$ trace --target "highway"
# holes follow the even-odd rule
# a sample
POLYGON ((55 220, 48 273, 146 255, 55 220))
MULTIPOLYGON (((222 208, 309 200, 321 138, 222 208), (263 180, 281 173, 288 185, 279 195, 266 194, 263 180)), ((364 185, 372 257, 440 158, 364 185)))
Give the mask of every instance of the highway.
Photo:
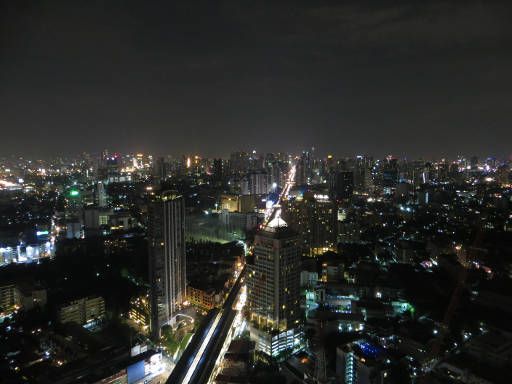
POLYGON ((218 356, 230 331, 237 312, 233 307, 237 299, 243 283, 246 267, 244 267, 238 277, 221 309, 214 309, 210 311, 201 327, 196 333, 172 372, 167 381, 167 384, 197 384, 208 383, 215 366, 218 356))
POLYGON ((296 165, 292 164, 288 173, 287 179, 282 191, 279 196, 277 201, 270 207, 266 209, 265 214, 265 218, 263 223, 261 227, 263 228, 266 227, 269 222, 274 218, 280 216, 281 210, 281 203, 283 199, 287 197, 289 193, 291 188, 295 184, 296 165))

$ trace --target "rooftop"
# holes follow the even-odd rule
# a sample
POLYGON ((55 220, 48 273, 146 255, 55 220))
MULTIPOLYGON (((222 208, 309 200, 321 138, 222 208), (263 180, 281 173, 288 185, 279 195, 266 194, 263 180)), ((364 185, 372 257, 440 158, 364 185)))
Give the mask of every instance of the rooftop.
POLYGON ((267 224, 266 229, 273 229, 275 230, 277 228, 288 227, 287 223, 279 216, 278 216, 274 218, 267 224))

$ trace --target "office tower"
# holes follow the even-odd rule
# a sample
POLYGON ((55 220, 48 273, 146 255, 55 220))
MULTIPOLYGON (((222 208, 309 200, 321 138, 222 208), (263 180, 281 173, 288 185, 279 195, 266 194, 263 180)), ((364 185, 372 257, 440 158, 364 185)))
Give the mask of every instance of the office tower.
POLYGON ((149 257, 149 265, 151 292, 151 329, 153 337, 159 337, 161 327, 166 324, 173 324, 176 315, 186 297, 186 271, 184 225, 185 209, 183 197, 174 192, 165 191, 150 203, 148 229, 149 257))
POLYGON ((277 216, 255 236, 254 247, 254 264, 250 266, 250 273, 247 284, 248 290, 248 302, 251 336, 256 342, 257 349, 277 358, 287 352, 299 350, 302 342, 300 304, 300 251, 297 234, 288 227, 284 220, 277 216))
POLYGON ((347 171, 337 171, 331 173, 330 178, 329 188, 330 198, 337 201, 344 199, 348 199, 352 196, 354 188, 354 179, 353 172, 347 171))

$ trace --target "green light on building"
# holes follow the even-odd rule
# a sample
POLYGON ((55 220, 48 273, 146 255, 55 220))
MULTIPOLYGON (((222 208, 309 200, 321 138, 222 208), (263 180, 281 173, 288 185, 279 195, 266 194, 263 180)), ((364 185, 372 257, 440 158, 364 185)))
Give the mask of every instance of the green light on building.
POLYGON ((80 193, 79 192, 78 190, 70 190, 69 195, 72 197, 78 197, 80 193))

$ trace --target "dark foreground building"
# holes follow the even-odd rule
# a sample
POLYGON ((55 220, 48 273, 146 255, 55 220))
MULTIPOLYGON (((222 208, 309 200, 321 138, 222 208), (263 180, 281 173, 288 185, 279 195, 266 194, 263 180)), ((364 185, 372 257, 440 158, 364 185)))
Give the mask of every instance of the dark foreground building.
POLYGON ((162 326, 172 321, 186 297, 186 273, 184 219, 185 221, 185 209, 183 197, 174 192, 167 191, 156 197, 150 205, 148 231, 149 257, 149 264, 151 291, 151 332, 154 338, 159 337, 162 326))

